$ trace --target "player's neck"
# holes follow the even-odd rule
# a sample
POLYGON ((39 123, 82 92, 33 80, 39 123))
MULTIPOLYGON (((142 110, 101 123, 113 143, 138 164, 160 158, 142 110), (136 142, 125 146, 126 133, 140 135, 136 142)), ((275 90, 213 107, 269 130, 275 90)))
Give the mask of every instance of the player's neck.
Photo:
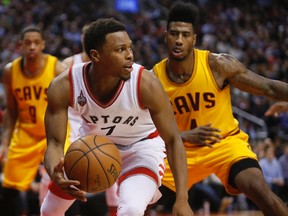
POLYGON ((103 70, 98 68, 97 70, 90 68, 88 68, 87 73, 88 78, 87 79, 89 88, 96 100, 97 100, 104 104, 110 101, 112 97, 116 94, 118 88, 121 83, 121 80, 116 78, 108 78, 100 74, 94 75, 98 72, 95 71, 103 71, 103 70))
POLYGON ((81 54, 81 56, 82 62, 86 62, 90 61, 90 60, 87 54, 83 51, 81 54))
POLYGON ((42 72, 44 66, 46 61, 46 57, 45 55, 41 55, 41 57, 32 61, 26 60, 28 59, 23 59, 23 64, 22 69, 24 74, 29 77, 33 77, 36 76, 42 72))
POLYGON ((184 83, 188 81, 192 75, 194 66, 194 63, 195 57, 193 49, 185 58, 181 60, 179 59, 174 59, 173 56, 169 56, 167 61, 166 68, 166 72, 169 79, 173 82, 179 84, 184 83))
POLYGON ((184 83, 188 81, 192 75, 193 71, 193 66, 194 64, 190 62, 189 64, 186 64, 185 61, 181 62, 172 61, 168 60, 167 63, 166 68, 166 72, 168 77, 171 81, 175 83, 180 84, 184 83))

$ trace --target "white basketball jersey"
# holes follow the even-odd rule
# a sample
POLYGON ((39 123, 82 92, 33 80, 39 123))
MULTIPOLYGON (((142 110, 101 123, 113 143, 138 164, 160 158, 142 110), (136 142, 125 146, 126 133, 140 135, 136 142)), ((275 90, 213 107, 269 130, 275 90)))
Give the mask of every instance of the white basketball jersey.
POLYGON ((77 53, 79 54, 75 54, 73 57, 73 64, 72 62, 73 65, 81 63, 83 63, 82 57, 81 53, 77 53))
MULTIPOLYGON (((82 120, 78 112, 77 112, 73 109, 70 107, 69 106, 68 112, 68 116, 71 130, 70 134, 70 138, 71 142, 72 142, 78 138, 79 136, 79 132, 80 124, 82 120)), ((79 53, 74 55, 73 56, 72 66, 73 65, 84 63, 83 62, 82 58, 81 53, 79 53)))
POLYGON ((154 137, 158 133, 150 115, 149 110, 140 106, 139 99, 139 88, 143 67, 137 64, 133 64, 133 70, 131 73, 131 78, 126 81, 121 81, 114 95, 109 102, 104 104, 95 98, 89 88, 86 74, 87 70, 91 63, 77 64, 71 69, 69 74, 70 78, 71 99, 71 105, 75 110, 79 112, 82 118, 82 124, 80 130, 80 137, 89 134, 95 134, 105 136, 110 139, 113 143, 123 145, 129 145, 144 139, 154 137))

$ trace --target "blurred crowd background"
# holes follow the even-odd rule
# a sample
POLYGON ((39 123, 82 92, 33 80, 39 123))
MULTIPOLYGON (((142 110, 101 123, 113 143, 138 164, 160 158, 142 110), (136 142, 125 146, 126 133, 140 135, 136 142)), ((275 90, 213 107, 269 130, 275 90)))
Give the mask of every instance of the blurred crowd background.
MULTIPOLYGON (((128 33, 133 41, 135 61, 143 65, 150 70, 154 64, 166 56, 163 36, 166 26, 166 15, 173 0, 57 0, 2 0, 0 6, 0 71, 2 75, 5 64, 16 58, 20 53, 18 42, 22 28, 31 24, 39 25, 43 31, 46 42, 46 52, 56 56, 61 59, 82 51, 81 40, 81 30, 84 25, 101 17, 114 17, 124 22, 127 26, 128 33)), ((200 12, 199 24, 196 29, 197 37, 196 47, 202 49, 208 49, 214 52, 223 52, 231 54, 237 58, 250 69, 263 76, 288 82, 288 0, 239 0, 235 1, 223 0, 195 0, 191 1, 199 6, 200 12)), ((277 117, 265 117, 264 113, 273 101, 263 97, 253 96, 236 89, 232 88, 232 100, 235 117, 240 121, 240 128, 249 134, 251 146, 260 159, 265 157, 265 149, 269 146, 273 146, 276 160, 284 154, 284 149, 288 142, 288 114, 283 114, 277 117)), ((0 87, 0 102, 2 111, 5 107, 5 98, 3 94, 3 87, 0 87)), ((288 173, 282 173, 287 178, 288 173)))

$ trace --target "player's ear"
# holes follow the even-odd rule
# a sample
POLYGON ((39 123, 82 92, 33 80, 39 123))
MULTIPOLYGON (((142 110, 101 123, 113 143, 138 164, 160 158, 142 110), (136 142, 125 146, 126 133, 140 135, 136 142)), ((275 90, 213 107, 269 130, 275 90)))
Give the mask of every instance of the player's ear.
POLYGON ((197 39, 197 34, 194 34, 193 37, 193 46, 195 46, 197 39))
POLYGON ((94 49, 93 49, 91 50, 90 51, 91 60, 93 61, 98 62, 100 61, 100 56, 98 51, 94 49))
POLYGON ((168 32, 166 30, 164 33, 164 43, 166 43, 167 39, 166 39, 168 35, 168 32))
POLYGON ((42 50, 44 50, 46 45, 46 41, 44 40, 42 40, 42 50))

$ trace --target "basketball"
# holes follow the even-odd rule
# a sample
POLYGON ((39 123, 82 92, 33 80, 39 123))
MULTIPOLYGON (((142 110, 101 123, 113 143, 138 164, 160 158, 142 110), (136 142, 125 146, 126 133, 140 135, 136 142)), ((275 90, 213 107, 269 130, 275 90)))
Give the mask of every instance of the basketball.
POLYGON ((88 135, 78 139, 71 144, 68 149, 65 155, 64 160, 64 169, 68 179, 73 180, 77 180, 81 183, 77 187, 80 189, 90 193, 92 193, 104 191, 115 183, 118 177, 121 170, 122 165, 122 161, 118 150, 116 146, 108 139, 102 136, 94 135, 88 135))

